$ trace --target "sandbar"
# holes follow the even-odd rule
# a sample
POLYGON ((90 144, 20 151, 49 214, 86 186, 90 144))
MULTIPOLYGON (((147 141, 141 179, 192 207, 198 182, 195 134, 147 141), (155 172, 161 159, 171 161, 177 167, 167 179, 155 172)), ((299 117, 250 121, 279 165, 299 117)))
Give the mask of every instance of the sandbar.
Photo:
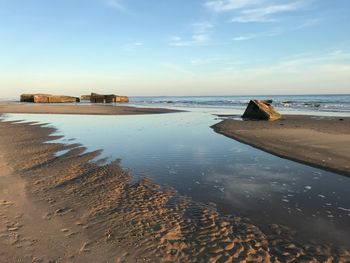
POLYGON ((248 120, 244 121, 240 120, 226 119, 212 127, 216 132, 257 148, 281 157, 319 168, 349 176, 350 174, 350 117, 326 117, 299 115, 285 115, 281 120, 273 121, 258 121, 248 120))
POLYGON ((157 114, 164 113, 179 112, 176 110, 160 108, 152 108, 136 107, 120 105, 116 106, 111 104, 90 104, 86 105, 82 104, 67 104, 63 105, 59 104, 45 104, 23 103, 6 102, 2 102, 0 105, 0 113, 22 113, 45 114, 68 114, 91 115, 126 115, 149 114, 157 114))

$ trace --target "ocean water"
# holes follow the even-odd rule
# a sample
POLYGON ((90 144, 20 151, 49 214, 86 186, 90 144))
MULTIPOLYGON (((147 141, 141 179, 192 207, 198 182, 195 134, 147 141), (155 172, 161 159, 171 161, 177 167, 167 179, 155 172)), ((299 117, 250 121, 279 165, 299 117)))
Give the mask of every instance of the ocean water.
MULTIPOLYGON (((194 109, 188 107, 188 112, 155 115, 117 116, 40 115, 30 114, 8 114, 6 120, 21 120, 48 123, 58 129, 57 134, 65 136, 58 141, 65 143, 80 143, 90 151, 103 149, 101 158, 107 157, 109 160, 120 159, 123 167, 131 172, 135 180, 145 177, 150 178, 159 184, 171 186, 183 195, 189 196, 196 201, 206 203, 215 203, 221 213, 248 217, 255 224, 263 228, 272 223, 283 224, 297 231, 300 238, 339 244, 350 248, 350 178, 277 157, 216 133, 209 127, 220 121, 215 114, 224 111, 216 108, 194 109)), ((227 113, 241 113, 241 109, 225 109, 227 113)))
POLYGON ((231 109, 244 110, 248 102, 252 99, 271 100, 271 104, 279 110, 278 111, 298 114, 299 113, 309 114, 346 115, 346 114, 350 115, 350 94, 343 94, 339 95, 310 95, 268 96, 209 96, 177 97, 131 97, 131 104, 139 106, 171 107, 189 109, 204 108, 231 109))

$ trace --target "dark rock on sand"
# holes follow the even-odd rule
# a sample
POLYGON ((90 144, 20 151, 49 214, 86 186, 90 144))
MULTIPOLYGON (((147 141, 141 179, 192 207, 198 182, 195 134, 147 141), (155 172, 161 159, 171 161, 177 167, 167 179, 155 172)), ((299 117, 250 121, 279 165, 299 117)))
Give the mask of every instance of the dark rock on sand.
POLYGON ((273 106, 265 101, 257 100, 251 100, 248 105, 242 117, 245 119, 269 120, 276 120, 281 118, 282 116, 275 110, 273 106))
POLYGON ((115 102, 120 103, 128 103, 129 102, 129 98, 126 96, 116 96, 115 98, 115 102))
POLYGON ((34 103, 73 103, 80 102, 80 99, 76 97, 66 96, 58 96, 52 95, 48 96, 44 95, 35 95, 34 98, 34 103))
POLYGON ((48 103, 73 103, 80 102, 80 98, 76 97, 66 96, 48 96, 48 103))
POLYGON ((41 103, 71 103, 80 102, 80 99, 76 97, 66 96, 62 96, 46 94, 22 94, 20 98, 21 103, 22 102, 41 103))
POLYGON ((20 102, 29 102, 34 103, 34 97, 37 96, 52 96, 49 94, 43 94, 37 93, 39 94, 21 94, 20 97, 20 102))
POLYGON ((93 103, 124 103, 129 102, 129 98, 126 96, 120 96, 112 94, 107 95, 94 93, 91 93, 90 97, 90 101, 93 103))
POLYGON ((91 97, 91 95, 81 95, 81 100, 86 100, 90 101, 91 97))

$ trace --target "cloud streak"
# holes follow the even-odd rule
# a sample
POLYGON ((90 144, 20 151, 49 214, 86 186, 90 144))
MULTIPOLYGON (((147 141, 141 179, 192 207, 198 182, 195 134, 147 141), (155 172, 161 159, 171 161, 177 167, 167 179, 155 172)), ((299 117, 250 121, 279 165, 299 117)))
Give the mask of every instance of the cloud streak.
POLYGON ((320 19, 310 19, 298 25, 292 27, 286 28, 282 28, 274 29, 269 31, 252 34, 241 35, 233 38, 234 41, 243 41, 266 37, 275 37, 288 32, 296 31, 311 27, 319 25, 320 19))
POLYGON ((180 36, 175 35, 170 38, 169 45, 174 46, 190 46, 203 45, 207 43, 211 38, 211 34, 213 29, 215 26, 211 23, 207 21, 200 21, 202 22, 197 22, 192 24, 191 26, 192 30, 192 34, 189 40, 188 38, 187 40, 180 36))
POLYGON ((232 18, 232 22, 246 23, 253 22, 272 22, 276 21, 275 17, 274 16, 282 13, 286 13, 296 11, 302 8, 303 6, 304 5, 299 2, 293 2, 293 3, 277 5, 270 5, 262 7, 251 9, 242 10, 239 14, 239 15, 232 18))
POLYGON ((206 8, 207 8, 212 11, 217 12, 225 12, 229 11, 236 10, 261 4, 264 1, 260 0, 210 0, 205 3, 206 8))
POLYGON ((123 5, 121 0, 110 0, 106 1, 106 3, 107 5, 116 9, 120 11, 121 12, 126 13, 128 12, 127 8, 123 5))
POLYGON ((290 1, 284 1, 280 2, 271 0, 207 0, 204 5, 207 9, 213 12, 218 13, 229 13, 235 15, 230 21, 239 23, 260 22, 272 22, 276 21, 275 15, 276 16, 280 14, 297 11, 304 7, 308 1, 302 1, 298 0, 290 1))
POLYGON ((243 41, 250 40, 258 38, 267 37, 272 37, 277 36, 283 33, 283 31, 281 30, 278 30, 274 31, 266 32, 255 34, 250 34, 238 36, 233 38, 234 41, 243 41))

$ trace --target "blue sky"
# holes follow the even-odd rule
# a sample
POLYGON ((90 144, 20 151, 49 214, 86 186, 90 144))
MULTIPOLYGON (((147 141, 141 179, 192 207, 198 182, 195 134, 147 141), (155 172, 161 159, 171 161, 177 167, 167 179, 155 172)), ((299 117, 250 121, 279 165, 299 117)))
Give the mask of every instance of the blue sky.
POLYGON ((1 97, 12 97, 24 92, 43 92, 78 95, 94 91, 130 95, 209 95, 350 93, 350 1, 342 0, 164 0, 0 0, 0 85, 1 97))

